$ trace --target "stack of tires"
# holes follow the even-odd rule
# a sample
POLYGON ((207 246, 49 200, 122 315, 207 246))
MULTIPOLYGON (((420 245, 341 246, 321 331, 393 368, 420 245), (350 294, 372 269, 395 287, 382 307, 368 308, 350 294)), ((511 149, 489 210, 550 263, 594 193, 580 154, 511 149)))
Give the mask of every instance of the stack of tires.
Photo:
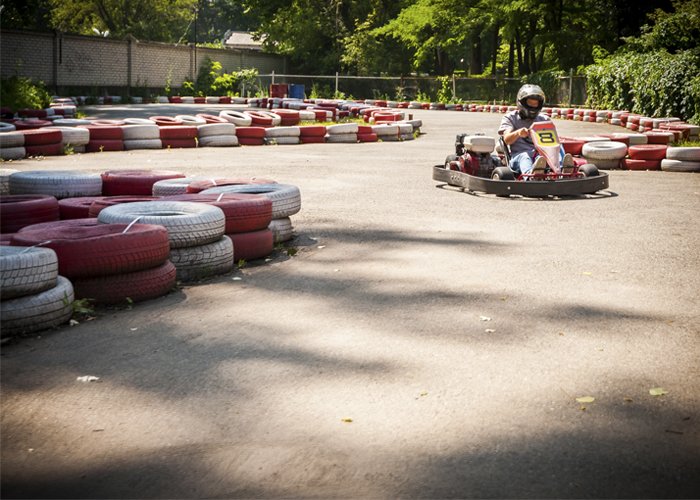
POLYGON ((72 281, 76 298, 91 299, 98 303, 107 304, 142 301, 162 296, 172 289, 175 283, 175 268, 169 261, 169 243, 168 232, 162 227, 148 224, 110 223, 100 224, 97 219, 76 219, 25 227, 12 237, 12 245, 29 246, 40 244, 53 250, 57 254, 59 273, 72 281))
POLYGON ((358 125, 358 131, 357 138, 360 143, 371 142, 378 142, 378 136, 373 130, 373 126, 358 125))
POLYGON ((237 138, 240 145, 256 146, 263 145, 265 142, 266 129, 264 127, 254 126, 237 126, 236 131, 237 138))
POLYGON ((128 124, 123 127, 123 141, 125 150, 146 149, 159 149, 163 148, 160 136, 160 130, 158 126, 149 120, 149 123, 140 123, 128 124))
POLYGON ((117 223, 127 224, 136 220, 140 223, 158 225, 166 227, 170 244, 169 259, 175 267, 178 279, 182 281, 191 281, 231 271, 234 263, 233 244, 229 238, 225 236, 225 216, 220 208, 200 203, 161 200, 161 201, 121 204, 103 209, 98 216, 99 222, 111 224, 117 223))
POLYGON ((167 149, 176 148, 196 148, 197 144, 198 130, 196 126, 182 125, 177 125, 175 126, 166 126, 160 127, 160 138, 162 143, 162 147, 167 149))
POLYGON ((46 222, 50 222, 59 220, 59 207, 57 199, 53 196, 45 195, 2 195, 0 198, 0 234, 6 237, 15 233, 24 227, 35 224, 46 222))
POLYGON ((267 256, 272 252, 274 241, 274 235, 269 228, 272 220, 272 201, 267 197, 254 194, 223 193, 213 194, 196 193, 169 197, 167 200, 203 203, 217 207, 223 211, 225 218, 225 234, 233 242, 233 251, 232 260, 237 261, 244 260, 248 261, 267 256))
POLYGON ((623 142, 603 140, 604 141, 596 141, 586 142, 582 148, 582 155, 589 163, 593 163, 600 169, 616 169, 620 167, 620 162, 627 154, 627 147, 623 142))
POLYGON ((266 144, 286 145, 293 144, 300 144, 300 137, 301 131, 299 126, 280 126, 265 129, 265 140, 266 144))
POLYGON ((27 155, 25 147, 25 136, 20 132, 14 130, 14 126, 10 129, 8 126, 8 131, 0 131, 0 159, 5 160, 16 160, 24 158, 27 155))
POLYGON ((301 207, 301 198, 299 188, 293 185, 272 183, 270 184, 245 184, 216 187, 204 190, 201 194, 238 194, 243 193, 263 195, 271 200, 272 204, 271 222, 267 230, 258 231, 262 234, 244 237, 257 241, 254 254, 248 254, 241 246, 236 246, 236 242, 242 243, 243 236, 234 236, 235 259, 238 260, 242 258, 246 260, 263 257, 271 253, 275 243, 287 241, 293 237, 293 226, 291 220, 291 216, 299 212, 301 207))
MULTIPOLYGON (((396 124, 390 124, 389 123, 372 126, 372 132, 377 135, 378 139, 384 142, 392 141, 392 142, 401 140, 399 134, 399 126, 396 124)), ((411 129, 412 132, 412 126, 411 129)))
POLYGON ((341 124, 327 126, 326 142, 331 143, 357 143, 359 128, 357 123, 347 123, 341 124))
POLYGON ((669 147, 666 152, 666 159, 661 160, 661 169, 665 171, 684 172, 700 172, 700 147, 669 147))
POLYGON ((81 126, 89 131, 90 139, 85 148, 85 152, 124 151, 123 130, 121 126, 116 124, 103 124, 81 126))
POLYGON ((68 321, 73 314, 74 291, 71 282, 58 274, 58 261, 56 253, 50 249, 37 247, 33 248, 18 246, 0 246, 0 321, 2 325, 1 334, 2 338, 35 332, 58 326, 68 321))
POLYGON ((661 167, 661 161, 666 157, 667 146, 660 144, 641 144, 628 147, 628 158, 622 159, 622 166, 628 170, 659 170, 661 167))
POLYGON ((232 123, 227 122, 225 123, 208 123, 202 124, 197 127, 198 133, 198 143, 199 147, 227 147, 240 145, 236 133, 236 126, 232 123))
POLYGON ((6 195, 10 194, 9 187, 9 176, 13 173, 17 172, 19 170, 11 169, 0 169, 0 195, 6 195))
POLYGON ((151 196, 153 192, 153 187, 156 182, 175 179, 184 178, 184 174, 175 171, 161 170, 110 170, 101 174, 102 184, 102 196, 123 196, 127 195, 142 196, 151 196))
POLYGON ((304 144, 311 143, 325 143, 325 138, 327 131, 326 126, 322 125, 318 125, 314 126, 303 126, 299 127, 300 131, 300 142, 304 144))
POLYGON ((86 147, 90 139, 90 134, 88 130, 72 126, 56 126, 48 128, 50 129, 60 130, 62 136, 61 145, 61 152, 85 153, 86 147))
POLYGON ((21 132, 24 134, 24 146, 26 151, 26 155, 30 157, 35 156, 55 156, 63 154, 62 134, 61 131, 53 127, 46 127, 42 128, 25 130, 21 132))

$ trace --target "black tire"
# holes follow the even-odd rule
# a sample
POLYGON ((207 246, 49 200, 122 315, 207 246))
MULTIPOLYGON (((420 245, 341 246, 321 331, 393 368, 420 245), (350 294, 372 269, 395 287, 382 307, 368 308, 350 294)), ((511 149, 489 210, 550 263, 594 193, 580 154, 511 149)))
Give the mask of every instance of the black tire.
POLYGON ((599 171, 595 164, 588 163, 583 165, 582 165, 578 168, 578 172, 582 173, 584 177, 594 177, 599 175, 599 171))
POLYGON ((513 171, 508 167, 498 167, 494 169, 491 178, 494 180, 511 181, 515 180, 515 175, 513 171))
POLYGON ((33 248, 14 246, 0 246, 0 299, 5 300, 28 295, 36 294, 56 286, 58 273, 58 261, 56 253, 50 249, 37 247, 33 248))

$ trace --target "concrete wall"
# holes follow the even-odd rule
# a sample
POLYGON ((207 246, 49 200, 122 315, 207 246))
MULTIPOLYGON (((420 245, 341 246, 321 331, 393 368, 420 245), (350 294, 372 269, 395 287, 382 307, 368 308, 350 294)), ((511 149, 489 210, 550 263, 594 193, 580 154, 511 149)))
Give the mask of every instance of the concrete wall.
POLYGON ((106 88, 127 90, 143 87, 155 89, 165 87, 169 78, 173 88, 179 87, 184 80, 196 77, 197 68, 207 57, 220 62, 226 72, 247 68, 257 68, 260 73, 285 72, 287 63, 283 57, 254 51, 225 49, 195 48, 191 46, 129 40, 118 40, 96 37, 8 30, 3 30, 0 34, 0 76, 5 77, 19 75, 42 81, 55 92, 66 87, 83 87, 99 91, 106 88))

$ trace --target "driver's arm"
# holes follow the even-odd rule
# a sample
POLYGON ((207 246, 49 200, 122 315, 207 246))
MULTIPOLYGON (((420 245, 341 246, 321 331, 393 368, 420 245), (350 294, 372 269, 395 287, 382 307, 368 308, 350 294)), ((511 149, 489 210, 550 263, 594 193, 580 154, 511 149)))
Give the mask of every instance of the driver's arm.
POLYGON ((526 138, 529 134, 529 129, 525 128, 522 128, 509 132, 504 133, 503 136, 504 140, 507 145, 511 145, 520 138, 526 138))

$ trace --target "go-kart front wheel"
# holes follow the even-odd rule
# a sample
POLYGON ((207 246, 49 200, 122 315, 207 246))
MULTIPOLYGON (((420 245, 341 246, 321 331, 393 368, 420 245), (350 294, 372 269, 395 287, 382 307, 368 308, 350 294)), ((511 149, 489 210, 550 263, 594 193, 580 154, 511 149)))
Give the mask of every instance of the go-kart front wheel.
POLYGON ((584 177, 594 177, 599 175, 599 171, 597 167, 593 164, 588 163, 583 165, 582 165, 578 168, 578 172, 583 174, 584 177))
POLYGON ((515 180, 515 175, 513 171, 508 167, 498 167, 493 170, 491 177, 492 180, 500 180, 504 181, 515 180))
POLYGON ((444 165, 444 169, 451 170, 451 162, 456 161, 458 160, 458 156, 454 154, 451 154, 446 157, 444 165))

